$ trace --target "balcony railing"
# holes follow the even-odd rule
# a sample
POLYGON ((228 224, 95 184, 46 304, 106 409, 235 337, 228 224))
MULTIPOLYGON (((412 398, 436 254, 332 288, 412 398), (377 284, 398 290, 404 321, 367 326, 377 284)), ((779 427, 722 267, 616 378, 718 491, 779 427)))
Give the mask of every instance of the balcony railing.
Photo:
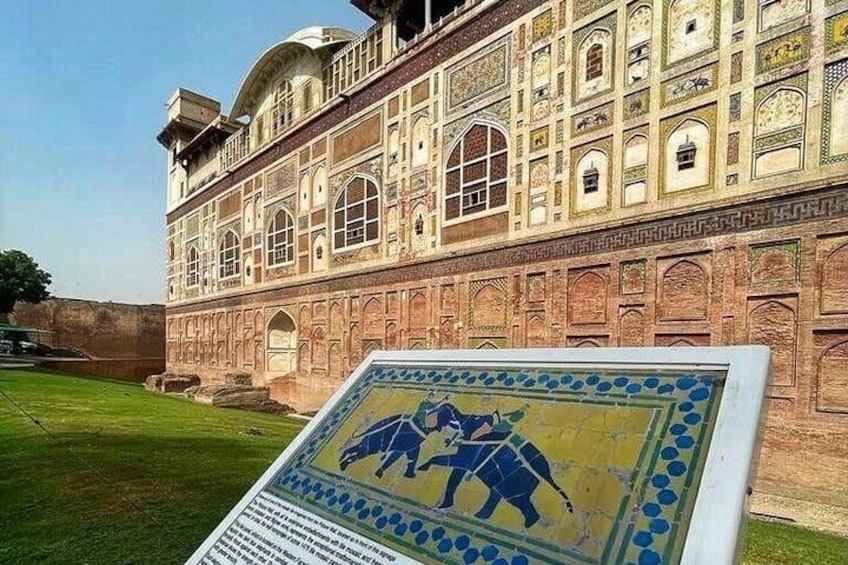
POLYGON ((250 153, 250 138, 249 127, 244 127, 226 139, 221 154, 221 170, 225 171, 231 168, 235 164, 245 158, 250 153))

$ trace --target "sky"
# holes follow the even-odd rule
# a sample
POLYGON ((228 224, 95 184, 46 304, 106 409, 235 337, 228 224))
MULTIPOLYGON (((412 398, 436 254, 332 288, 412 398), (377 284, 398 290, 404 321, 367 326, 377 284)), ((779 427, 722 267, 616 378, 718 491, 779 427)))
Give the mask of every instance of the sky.
POLYGON ((165 151, 154 138, 165 124, 165 102, 177 87, 184 87, 221 101, 223 113, 229 111, 241 81, 262 52, 300 28, 315 25, 345 27, 359 33, 372 23, 345 0, 191 0, 187 1, 139 0, 76 0, 72 2, 6 0, 0 20, 0 249, 19 249, 31 255, 52 277, 51 293, 56 296, 131 303, 164 303, 165 151))

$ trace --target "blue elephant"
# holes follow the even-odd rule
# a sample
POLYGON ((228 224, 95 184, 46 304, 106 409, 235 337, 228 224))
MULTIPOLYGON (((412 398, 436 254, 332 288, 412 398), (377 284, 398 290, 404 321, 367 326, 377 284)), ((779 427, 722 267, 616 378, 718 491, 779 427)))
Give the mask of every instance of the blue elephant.
POLYGON ((408 478, 414 478, 421 445, 427 436, 437 430, 448 429, 454 431, 454 435, 460 437, 470 437, 473 432, 487 422, 492 425, 494 416, 465 415, 448 402, 446 397, 436 401, 429 397, 420 403, 416 412, 411 415, 393 415, 374 424, 364 431, 353 436, 351 440, 358 440, 355 444, 344 447, 341 454, 339 464, 342 472, 351 464, 366 457, 377 454, 381 456, 382 462, 374 474, 380 478, 399 459, 404 455, 407 460, 407 466, 403 475, 408 478))
POLYGON ((532 527, 541 517, 530 499, 541 481, 547 482, 562 498, 569 513, 573 513, 573 505, 564 490, 553 479, 548 461, 535 445, 513 432, 514 424, 524 416, 524 409, 501 416, 496 412, 493 419, 494 423, 472 437, 458 437, 454 443, 457 447, 456 453, 435 455, 417 469, 424 472, 434 465, 452 468, 440 508, 453 507, 455 494, 464 478, 470 479, 475 476, 489 488, 489 497, 474 516, 483 519, 490 518, 500 502, 504 500, 516 507, 523 515, 525 528, 532 527))

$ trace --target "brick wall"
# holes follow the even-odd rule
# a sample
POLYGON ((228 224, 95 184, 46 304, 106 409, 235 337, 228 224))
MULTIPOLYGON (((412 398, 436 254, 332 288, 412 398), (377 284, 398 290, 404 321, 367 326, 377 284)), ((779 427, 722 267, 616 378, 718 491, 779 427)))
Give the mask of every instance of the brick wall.
POLYGON ((105 358, 164 358, 164 307, 160 305, 136 305, 62 298, 56 298, 37 305, 18 303, 11 319, 18 325, 50 330, 54 333, 44 338, 44 342, 54 346, 80 349, 92 357, 105 358))
POLYGON ((797 195, 758 204, 756 215, 737 205, 733 219, 721 209, 705 212, 709 219, 692 215, 577 236, 500 249, 369 274, 300 285, 168 310, 168 370, 198 373, 208 381, 235 369, 253 372, 257 380, 268 381, 279 400, 303 410, 317 409, 369 352, 376 349, 641 346, 688 346, 763 343, 773 349, 772 383, 768 393, 768 418, 757 488, 765 492, 848 507, 848 486, 838 477, 848 455, 848 262, 848 217, 805 221, 827 208, 827 190, 818 199, 800 203, 813 196, 797 195), (297 329, 285 349, 268 349, 265 330, 280 316, 289 316, 297 329), (265 362, 278 354, 293 356, 290 373, 268 371, 265 362), (790 217, 798 221, 780 225, 790 217))

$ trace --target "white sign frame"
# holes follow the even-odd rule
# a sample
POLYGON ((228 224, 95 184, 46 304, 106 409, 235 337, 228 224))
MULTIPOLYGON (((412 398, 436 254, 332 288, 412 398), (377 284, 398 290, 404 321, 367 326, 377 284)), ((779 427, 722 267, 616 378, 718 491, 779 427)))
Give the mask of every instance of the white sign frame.
MULTIPOLYGON (((321 424, 344 395, 368 369, 375 365, 403 364, 408 365, 425 364, 431 367, 454 365, 489 367, 501 365, 542 367, 553 364, 596 369, 657 369, 726 370, 724 390, 680 562, 684 565, 710 564, 721 565, 736 563, 743 548, 744 526, 748 500, 756 470, 765 412, 765 394, 769 376, 770 349, 764 346, 728 346, 724 347, 638 348, 459 350, 379 351, 369 355, 235 506, 185 563, 193 565, 199 564, 206 553, 245 509, 271 482, 282 467, 321 424)), ((410 558, 401 558, 395 563, 420 563, 410 558)))

